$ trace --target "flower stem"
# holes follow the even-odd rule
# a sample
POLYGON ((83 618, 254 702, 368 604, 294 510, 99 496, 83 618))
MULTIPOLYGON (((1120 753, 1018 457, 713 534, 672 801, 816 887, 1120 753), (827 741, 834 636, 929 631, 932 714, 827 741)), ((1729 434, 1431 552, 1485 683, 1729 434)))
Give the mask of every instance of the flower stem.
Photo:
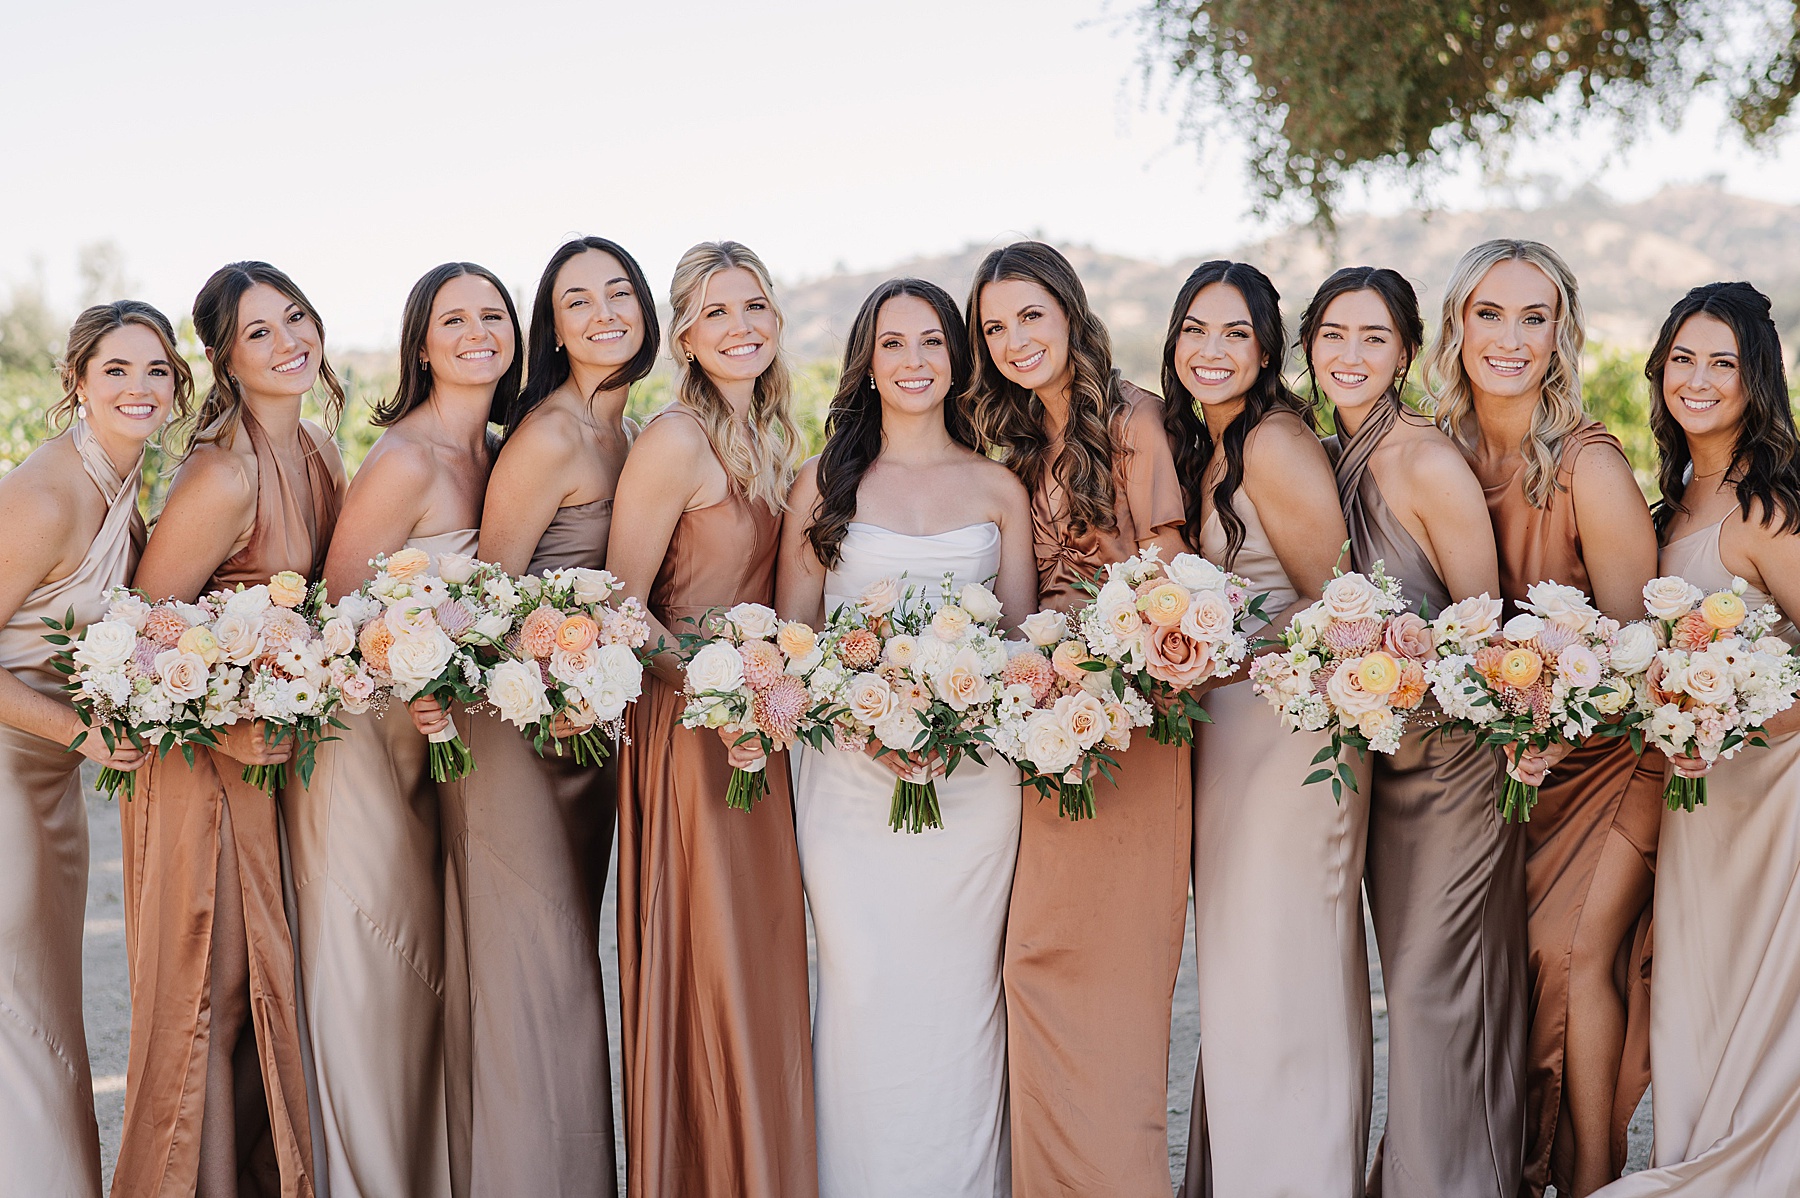
POLYGON ((1668 810, 1680 809, 1690 812, 1707 803, 1707 781, 1706 777, 1690 778, 1673 774, 1665 790, 1665 802, 1668 810))
POLYGON ((286 784, 287 776, 287 769, 285 764, 273 765, 247 765, 242 772, 242 780, 255 786, 272 797, 276 797, 286 784))
POLYGON ((943 825, 934 779, 921 784, 897 779, 893 793, 890 812, 890 828, 896 832, 905 831, 916 834, 928 829, 940 829, 943 825))
POLYGON ((767 794, 766 771, 761 769, 753 771, 734 769, 728 787, 726 802, 729 809, 750 812, 756 803, 767 794))
POLYGON ((125 799, 129 801, 135 797, 135 788, 136 772, 127 772, 103 766, 97 779, 97 788, 111 799, 117 801, 123 791, 125 799))
POLYGON ((429 742, 430 773, 435 782, 445 782, 457 780, 474 771, 475 763, 471 752, 460 736, 456 735, 447 740, 429 742))
POLYGON ((1073 821, 1096 818, 1094 785, 1091 780, 1085 780, 1078 783, 1062 783, 1060 788, 1059 807, 1059 816, 1073 821))
POLYGON ((1526 784, 1510 774, 1506 776, 1504 790, 1498 807, 1503 820, 1509 822, 1529 822, 1531 813, 1538 800, 1539 786, 1526 784))

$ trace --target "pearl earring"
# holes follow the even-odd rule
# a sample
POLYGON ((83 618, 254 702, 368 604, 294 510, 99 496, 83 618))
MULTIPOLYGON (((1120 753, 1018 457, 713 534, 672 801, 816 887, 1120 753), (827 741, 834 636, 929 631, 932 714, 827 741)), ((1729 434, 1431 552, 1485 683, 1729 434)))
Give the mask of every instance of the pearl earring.
POLYGON ((690 363, 695 362, 695 356, 692 351, 687 351, 685 355, 686 361, 690 363))
POLYGON ((563 352, 564 348, 562 343, 559 342, 555 345, 554 352, 559 353, 563 352))
POLYGON ((876 387, 876 380, 872 370, 868 377, 870 387, 876 387))
POLYGON ((78 400, 77 412, 77 416, 79 420, 85 421, 88 416, 88 409, 84 398, 78 400))

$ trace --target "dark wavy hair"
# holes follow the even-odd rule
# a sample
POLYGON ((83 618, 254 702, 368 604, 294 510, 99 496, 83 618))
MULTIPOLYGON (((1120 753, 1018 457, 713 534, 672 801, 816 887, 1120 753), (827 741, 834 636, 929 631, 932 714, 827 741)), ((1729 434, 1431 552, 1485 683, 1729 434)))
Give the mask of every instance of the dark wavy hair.
POLYGON ((431 373, 422 362, 435 298, 443 286, 455 278, 471 274, 491 282, 501 296, 515 334, 515 358, 496 385, 488 418, 489 423, 504 423, 519 394, 525 354, 520 324, 511 294, 495 273, 472 262, 447 262, 431 269, 414 284, 404 305, 400 341, 399 382, 394 395, 371 409, 370 421, 377 426, 391 426, 428 399, 432 389, 431 373))
POLYGON ((1664 400, 1664 377, 1669 356, 1682 324, 1703 313, 1724 322, 1732 331, 1737 343, 1740 383, 1746 402, 1727 476, 1737 474, 1736 497, 1746 517, 1760 500, 1762 524, 1766 527, 1778 520, 1780 533, 1800 533, 1800 442, 1791 408, 1779 334, 1771 318, 1771 301, 1750 283, 1713 282, 1693 288, 1671 308, 1646 363, 1645 373, 1651 388, 1651 427, 1659 453, 1659 483, 1662 495, 1653 511, 1658 534, 1664 533, 1676 514, 1687 510, 1681 502, 1691 458, 1686 436, 1664 400))
POLYGON ((555 327, 555 285, 561 269, 572 259, 591 250, 615 257, 624 269, 626 279, 637 296, 643 317, 641 346, 631 359, 603 379, 595 393, 627 387, 647 376, 655 365, 662 335, 653 292, 641 266, 623 247, 606 238, 586 236, 568 240, 553 253, 539 280, 531 312, 526 379, 504 422, 509 436, 532 410, 568 380, 572 371, 566 352, 558 349, 555 327))
POLYGON ((888 301, 901 297, 913 297, 928 303, 935 311, 946 338, 952 376, 942 411, 947 434, 956 442, 980 453, 980 439, 968 412, 966 392, 971 376, 970 346, 959 334, 964 320, 953 297, 937 284, 917 278, 895 278, 882 283, 863 302, 850 327, 838 388, 831 402, 817 475, 819 496, 806 534, 816 556, 828 569, 839 563, 841 542, 857 511, 857 495, 861 480, 883 448, 882 404, 871 374, 880 310, 888 301))
POLYGON ((1315 409, 1328 403, 1318 384, 1313 365, 1313 346, 1321 331, 1324 314, 1334 300, 1344 295, 1366 290, 1373 291, 1386 307, 1394 333, 1400 342, 1403 357, 1400 370, 1388 389, 1397 396, 1422 347, 1424 331, 1416 293, 1409 281, 1392 269, 1366 266, 1340 268, 1321 284, 1301 315, 1298 338, 1315 409))
POLYGON ((323 407, 327 429, 335 429, 345 401, 345 391, 325 353, 325 326, 316 309, 289 276, 267 262, 251 260, 230 263, 210 275, 193 302, 192 316, 196 334, 211 355, 211 384, 197 411, 188 447, 223 441, 233 433, 240 420, 244 396, 231 370, 231 356, 239 330, 238 313, 242 296, 258 283, 269 286, 301 308, 312 320, 319 331, 321 343, 318 379, 326 391, 323 407))
POLYGON ((1201 543, 1203 499, 1201 483, 1218 444, 1226 458, 1226 468, 1213 493, 1214 506, 1228 538, 1224 566, 1230 567, 1242 546, 1247 529, 1231 502, 1243 480, 1245 440, 1271 412, 1286 410, 1296 414, 1311 428, 1315 426, 1313 409, 1287 386, 1280 373, 1286 338, 1277 291, 1268 277, 1253 265, 1221 259, 1202 263, 1186 278, 1173 304, 1163 351, 1164 419, 1183 489, 1186 512, 1185 540, 1197 548, 1201 543), (1244 407, 1222 432, 1215 434, 1204 421, 1174 359, 1186 315, 1199 291, 1220 282, 1240 292, 1251 315, 1252 330, 1260 350, 1270 359, 1244 397, 1244 407))
POLYGON ((1129 408, 1113 365, 1110 335, 1091 307, 1079 277, 1064 255, 1043 242, 1021 241, 988 253, 975 272, 966 313, 973 373, 969 393, 976 426, 982 438, 1033 492, 1049 469, 1067 497, 1072 531, 1080 535, 1091 527, 1114 529, 1114 466, 1120 445, 1113 429, 1129 408), (1069 322, 1068 356, 1071 372, 1069 412, 1060 454, 1050 462, 1049 439, 1043 428, 1044 406, 1035 394, 1004 377, 987 348, 980 315, 980 295, 987 284, 1007 280, 1030 281, 1050 292, 1069 322))

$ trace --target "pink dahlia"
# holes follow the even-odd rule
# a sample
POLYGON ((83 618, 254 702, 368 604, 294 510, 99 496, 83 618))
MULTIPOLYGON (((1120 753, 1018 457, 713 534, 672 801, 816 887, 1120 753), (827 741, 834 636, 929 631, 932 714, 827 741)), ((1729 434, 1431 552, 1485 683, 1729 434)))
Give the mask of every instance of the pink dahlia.
POLYGON ((882 649, 880 638, 871 630, 860 628, 849 633, 839 644, 839 655, 845 666, 853 670, 867 670, 879 660, 882 649))
POLYGON ((767 688, 758 691, 753 707, 753 718, 758 728, 783 745, 792 743, 796 736, 799 723, 809 704, 809 695, 804 685, 795 677, 780 675, 767 688))
POLYGON ((149 639, 164 648, 174 647, 188 627, 187 623, 172 607, 158 606, 151 611, 140 631, 140 636, 149 639))
POLYGON ((1322 639, 1335 657, 1358 657, 1373 651, 1382 645, 1382 621, 1371 618, 1345 621, 1334 621, 1325 628, 1322 639))
POLYGON ((1002 669, 1001 680, 1003 685, 1027 685, 1030 689, 1035 703, 1041 704, 1050 694, 1055 685, 1056 677, 1051 661, 1039 652, 1022 652, 1010 658, 1002 669))

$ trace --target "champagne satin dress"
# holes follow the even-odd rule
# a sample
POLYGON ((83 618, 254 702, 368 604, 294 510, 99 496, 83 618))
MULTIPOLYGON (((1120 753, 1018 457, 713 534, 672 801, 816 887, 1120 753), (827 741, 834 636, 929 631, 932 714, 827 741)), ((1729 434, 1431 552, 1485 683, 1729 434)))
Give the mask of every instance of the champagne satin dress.
MULTIPOLYGON (((384 711, 340 718, 348 727, 318 749, 310 786, 290 785, 284 797, 293 875, 301 982, 316 1078, 321 1160, 330 1198, 439 1198, 450 1193, 444 1061, 444 901, 438 788, 428 775, 426 738, 416 730, 403 703, 390 699, 384 711)), ((407 540, 432 556, 475 553, 479 531, 471 528, 407 540)))
MULTIPOLYGON (((1168 1194, 1167 1073, 1172 1004, 1185 928, 1192 812, 1191 749, 1159 744, 1140 728, 1119 760, 1117 786, 1096 778, 1096 819, 1072 822, 1058 816, 1057 803, 1025 790, 1018 857, 1006 934, 1004 968, 1014 1190, 1021 1195, 1104 1194, 1132 1197, 1168 1194)), ((1180 528, 1186 515, 1158 397, 1124 383, 1129 410, 1122 415, 1114 484, 1115 530, 1071 531, 1065 502, 1044 483, 1034 490, 1032 505, 1041 606, 1071 612, 1089 601, 1076 585, 1137 551, 1139 542, 1180 528)))
MULTIPOLYGON (((1790 733, 1716 763, 1709 776, 1707 804, 1692 812, 1665 812, 1659 841, 1656 898, 1656 974, 1650 1014, 1650 1056, 1655 1083, 1653 1168, 1626 1177, 1602 1190, 1606 1198, 1645 1198, 1673 1194, 1703 1198, 1787 1198, 1800 1188, 1800 733, 1790 733)), ((1660 573, 1678 575, 1709 591, 1730 587, 1733 577, 1719 556, 1719 525, 1671 541, 1662 551, 1660 573)), ((1776 632, 1792 645, 1800 642, 1791 619, 1776 632)), ((1753 589, 1743 599, 1753 607, 1771 600, 1753 589)))
MULTIPOLYGON (((768 792, 750 813, 728 809, 724 800, 732 767, 716 731, 681 727, 682 691, 647 673, 642 698, 630 708, 629 739, 620 756, 618 923, 628 1193, 635 1198, 810 1198, 817 1194, 805 917, 787 762, 779 755, 768 764, 768 792)), ((672 633, 696 631, 703 616, 740 602, 772 603, 781 514, 732 486, 724 500, 680 515, 647 605, 672 633)), ((698 418, 676 406, 655 419, 698 418)))
MULTIPOLYGON (((1273 708, 1243 681, 1208 692, 1204 703, 1214 722, 1201 726, 1196 741, 1193 839, 1195 916, 1200 1038, 1184 1192, 1189 1198, 1305 1195, 1309 1198, 1361 1198, 1373 1091, 1372 1024, 1361 899, 1370 783, 1370 763, 1346 751, 1358 785, 1335 802, 1329 784, 1303 785, 1328 734, 1287 731, 1273 708)), ((1216 511, 1204 524, 1201 553, 1247 579, 1251 595, 1266 593, 1264 611, 1277 614, 1295 601, 1297 592, 1280 565, 1249 496, 1240 488, 1232 503, 1247 530, 1234 562, 1224 562, 1227 537, 1216 511)))
MULTIPOLYGON (((1397 753, 1373 755, 1365 883, 1381 958, 1388 1017, 1387 1121, 1368 1179, 1370 1198, 1513 1198, 1518 1189, 1523 1153, 1524 1046, 1526 1017, 1524 842, 1520 828, 1500 819, 1495 803, 1504 770, 1498 750, 1479 746, 1470 732, 1446 736, 1429 728, 1430 714, 1420 713, 1397 753)), ((1328 437, 1351 542, 1352 569, 1366 573, 1382 561, 1389 576, 1402 581, 1411 610, 1435 616, 1454 601, 1428 556, 1387 504, 1368 461, 1398 421, 1410 418, 1390 393, 1342 450, 1328 437)))
MULTIPOLYGON (((242 763, 200 747, 190 768, 178 749, 154 760, 139 773, 139 798, 119 803, 123 834, 124 904, 132 999, 124 1127, 112 1191, 114 1198, 192 1192, 197 1180, 210 1028, 211 935, 223 819, 229 814, 239 878, 249 958, 250 1014, 262 1087, 240 1080, 237 1092, 241 1192, 303 1198, 313 1193, 315 1176, 291 933, 284 902, 280 820, 276 800, 242 779, 242 763)), ((281 570, 318 578, 342 498, 311 433, 302 425, 305 477, 291 477, 248 409, 241 416, 257 461, 257 507, 246 545, 219 567, 202 591, 264 583, 281 570)))
MULTIPOLYGON (((1526 1057, 1526 1139, 1524 1191, 1537 1197, 1552 1183, 1567 1192, 1573 1147, 1559 1136, 1572 948, 1582 909, 1609 832, 1617 829, 1654 871, 1662 811, 1663 759, 1655 750, 1636 757, 1627 738, 1594 738, 1576 749, 1547 776, 1529 822, 1525 824, 1529 975, 1532 995, 1526 1057)), ((1502 593, 1511 605, 1525 599, 1528 586, 1548 579, 1592 593, 1575 516, 1572 489, 1577 458, 1585 451, 1624 454, 1599 421, 1590 421, 1565 439, 1558 468, 1558 486, 1543 509, 1530 507, 1524 493, 1521 474, 1485 491, 1499 551, 1502 593)), ((1649 1082, 1648 1024, 1650 973, 1650 907, 1648 903, 1631 938, 1619 946, 1627 1016, 1626 1040, 1612 1117, 1612 1152, 1622 1162, 1628 1123, 1649 1082)))
MULTIPOLYGON (((455 1195, 573 1196, 616 1193, 610 1069, 599 951, 599 916, 617 803, 617 755, 598 768, 578 766, 571 756, 539 756, 526 735, 486 707, 473 714, 459 710, 455 718, 478 765, 474 773, 440 788, 445 852, 445 1060, 452 1190, 455 1195)), ((613 502, 610 497, 558 510, 541 538, 526 573, 604 565, 613 502)))
MULTIPOLYGON (((98 1198, 101 1166, 82 1008, 82 941, 87 893, 89 834, 80 767, 84 757, 60 744, 0 723, 0 1194, 49 1198, 98 1198)), ((137 506, 140 465, 122 477, 83 421, 70 434, 87 475, 108 503, 107 515, 81 562, 69 575, 33 589, 0 632, 0 666, 30 688, 63 701, 64 676, 49 664, 60 648, 47 641, 44 618, 62 622, 72 610, 78 629, 104 616, 106 590, 129 582, 145 538, 137 506)))

